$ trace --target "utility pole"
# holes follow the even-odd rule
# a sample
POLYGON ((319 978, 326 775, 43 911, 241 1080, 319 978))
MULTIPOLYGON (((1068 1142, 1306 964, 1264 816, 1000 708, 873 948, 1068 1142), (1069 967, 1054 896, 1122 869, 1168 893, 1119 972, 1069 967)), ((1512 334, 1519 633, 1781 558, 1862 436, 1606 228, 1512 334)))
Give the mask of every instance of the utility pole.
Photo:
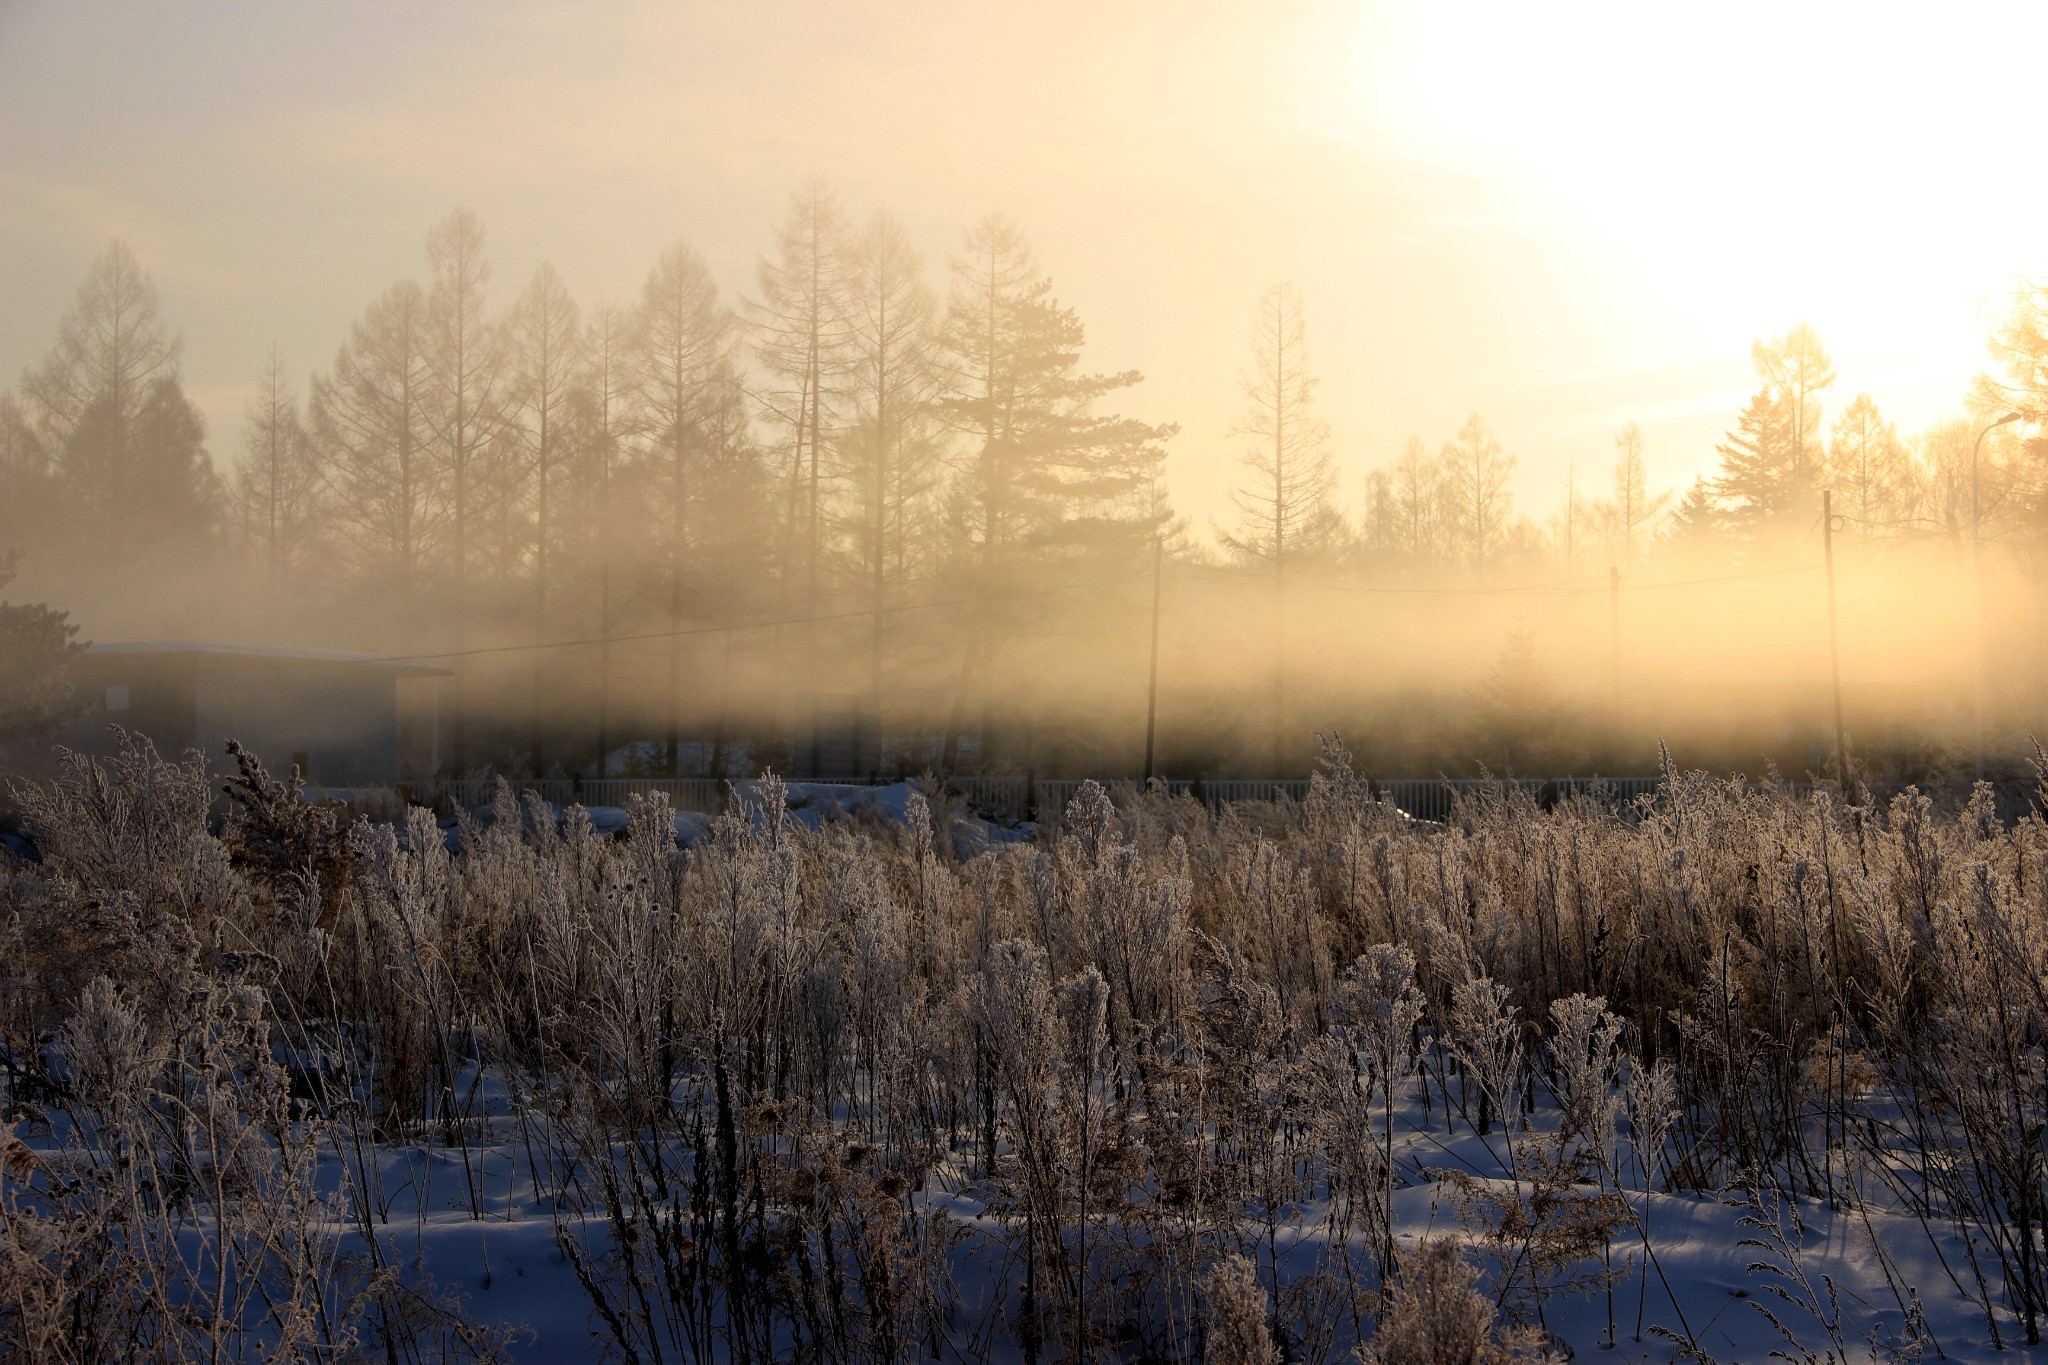
POLYGON ((1155 774, 1156 711, 1160 630, 1163 576, 1163 534, 1155 534, 1152 602, 1143 780, 1143 785, 1148 786, 1155 774))
POLYGON ((1622 682, 1621 655, 1620 566, 1610 566, 1609 576, 1610 598, 1610 659, 1611 685, 1619 702, 1622 682))
POLYGON ((1850 784, 1841 695, 1834 563, 1832 549, 1833 516, 1831 490, 1823 490, 1823 525, 1824 555, 1827 589, 1828 623, 1833 709, 1838 775, 1844 800, 1850 799, 1850 784))
POLYGON ((1979 480, 1979 457, 1984 439, 1994 429, 2023 419, 2024 414, 2013 410, 1980 429, 1973 443, 1970 490, 1972 599, 1975 640, 1974 722, 1975 778, 1980 782, 1985 779, 1984 707, 1986 684, 1986 646, 1982 597, 1979 480))

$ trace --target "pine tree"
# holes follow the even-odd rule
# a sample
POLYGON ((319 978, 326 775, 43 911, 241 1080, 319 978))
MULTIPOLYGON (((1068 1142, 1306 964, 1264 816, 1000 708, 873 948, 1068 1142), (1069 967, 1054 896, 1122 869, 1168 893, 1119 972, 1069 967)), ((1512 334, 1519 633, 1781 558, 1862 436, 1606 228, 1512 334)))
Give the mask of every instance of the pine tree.
POLYGON ((1121 554, 1135 559, 1149 549, 1156 526, 1148 509, 1164 442, 1176 429, 1093 413, 1095 402, 1142 379, 1136 371, 1091 376, 1078 370, 1085 329, 1073 310, 1056 303, 1049 280, 1039 276, 1023 233, 1007 218, 992 214, 968 233, 965 253, 955 260, 944 335, 946 386, 938 410, 970 443, 967 465, 954 490, 963 556, 971 561, 978 600, 971 619, 943 762, 950 767, 957 752, 962 707, 977 688, 982 691, 984 744, 991 734, 992 696, 984 684, 993 648, 990 600, 1004 579, 1022 570, 1027 556, 1042 563, 1121 554))
MULTIPOLYGON (((0 600, 0 745, 46 736, 69 722, 83 710, 69 677, 69 663, 87 647, 75 640, 77 629, 65 613, 40 604, 18 604, 0 600)), ((0 590, 14 578, 14 560, 9 556, 0 558, 0 590)))
POLYGON ((1801 458, 1795 434, 1797 421, 1794 404, 1785 392, 1767 385, 1750 400, 1735 430, 1716 448, 1722 462, 1712 490, 1723 510, 1723 524, 1730 533, 1751 545, 1804 523, 1817 513, 1818 493, 1815 463, 1801 458))

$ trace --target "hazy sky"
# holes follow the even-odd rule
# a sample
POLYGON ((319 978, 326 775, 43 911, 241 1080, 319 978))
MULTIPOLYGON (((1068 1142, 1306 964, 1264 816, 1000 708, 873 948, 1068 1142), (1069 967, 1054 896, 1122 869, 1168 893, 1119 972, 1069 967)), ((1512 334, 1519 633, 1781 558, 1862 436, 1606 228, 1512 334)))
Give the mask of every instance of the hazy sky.
POLYGON ((2041 100, 2026 63, 2048 37, 2048 6, 1561 3, 1138 0, 852 3, 195 3, 0 0, 0 384, 43 352, 93 253, 119 234, 146 260, 184 337, 187 386, 210 417, 217 462, 236 458, 240 411, 273 339, 300 376, 328 365, 351 319, 396 277, 424 274, 422 239, 431 221, 461 202, 486 220, 501 304, 547 259, 585 302, 629 298, 662 246, 686 237, 738 295, 794 185, 821 175, 857 213, 885 204, 924 248, 935 284, 966 223, 994 208, 1022 222, 1058 292, 1086 321, 1092 367, 1145 371, 1131 414, 1182 423, 1169 468, 1177 501, 1200 518, 1223 510, 1252 308, 1264 284, 1291 279, 1303 292, 1349 503, 1411 431, 1438 445, 1477 407, 1518 457, 1524 508, 1546 513, 1560 501, 1567 468, 1603 480, 1617 426, 1642 421, 1654 474, 1676 484, 1703 467, 1750 390, 1749 343, 1807 318, 1834 351, 1842 381, 1831 408, 1865 388, 1910 432, 1953 411, 1983 358, 1984 321, 2017 273, 2048 269, 2048 196, 2035 147, 2041 100))

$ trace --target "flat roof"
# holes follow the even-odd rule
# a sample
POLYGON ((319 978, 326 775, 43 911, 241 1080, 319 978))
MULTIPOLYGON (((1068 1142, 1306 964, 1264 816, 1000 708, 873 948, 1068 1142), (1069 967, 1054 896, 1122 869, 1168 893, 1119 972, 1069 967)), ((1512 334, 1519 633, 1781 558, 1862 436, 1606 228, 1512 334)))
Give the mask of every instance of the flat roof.
POLYGON ((355 653, 296 649, 202 641, 119 641, 91 643, 87 648, 88 655, 190 656, 252 662, 311 663, 358 666, 413 677, 452 676, 452 670, 416 659, 355 653))

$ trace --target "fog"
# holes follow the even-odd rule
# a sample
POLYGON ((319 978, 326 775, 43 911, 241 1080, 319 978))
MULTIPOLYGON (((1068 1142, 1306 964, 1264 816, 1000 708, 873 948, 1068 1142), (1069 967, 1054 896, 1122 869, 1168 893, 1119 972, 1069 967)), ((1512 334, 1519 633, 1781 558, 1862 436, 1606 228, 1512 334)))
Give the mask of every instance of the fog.
POLYGON ((882 746, 861 767, 1139 777, 1151 707, 1158 772, 1173 776, 1299 776, 1330 730, 1376 775, 1642 773, 1661 760, 1795 778, 1839 769, 1870 782, 1936 781, 1973 770, 1979 713, 1997 771, 2016 773, 2048 717, 2038 684, 2045 351, 2026 187, 2004 184, 1993 128, 2025 104, 1960 61, 1987 23, 2021 37, 2039 17, 1984 9, 1926 31, 1774 10, 1785 42, 1735 48, 1593 5, 1537 30, 1504 6, 1451 29, 1425 6, 1300 3, 1275 8, 749 7, 302 12, 227 5, 179 14, 23 3, 0 11, 0 526, 7 601, 66 612, 81 641, 204 640, 423 659, 454 670, 436 696, 439 774, 800 768, 806 714, 878 715, 882 746), (1928 98, 1909 121, 1883 95, 1904 67, 1928 98), (1811 134, 1785 159, 1754 150, 1789 119, 1811 134), (2001 211, 1960 211, 1989 184, 2001 211))

